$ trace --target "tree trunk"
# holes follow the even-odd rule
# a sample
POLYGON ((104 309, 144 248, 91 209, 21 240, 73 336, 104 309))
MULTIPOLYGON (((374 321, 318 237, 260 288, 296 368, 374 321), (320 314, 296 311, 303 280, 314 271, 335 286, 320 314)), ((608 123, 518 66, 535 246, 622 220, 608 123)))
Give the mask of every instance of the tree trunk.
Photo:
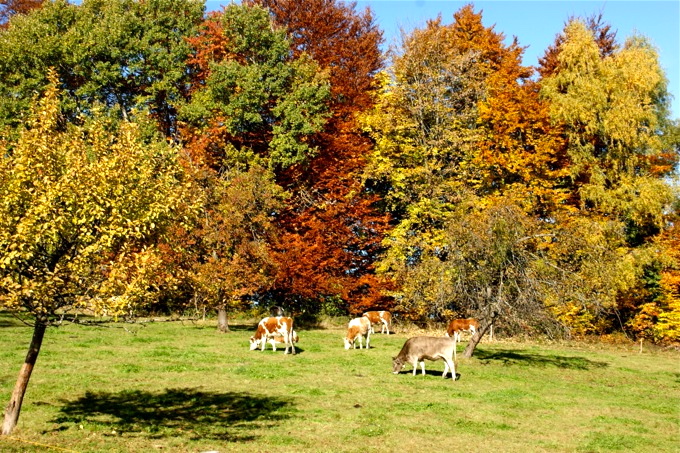
POLYGON ((469 342, 463 353, 463 358, 471 358, 473 354, 475 349, 479 343, 486 332, 493 328, 493 323, 495 319, 495 315, 492 315, 489 322, 485 322, 480 325, 480 329, 476 331, 474 335, 470 338, 469 342))
POLYGON ((18 421, 23 400, 29 381, 31 375, 39 354, 44 335, 47 326, 44 322, 36 320, 33 335, 25 361, 22 366, 9 403, 6 408, 1 434, 4 435, 10 435, 16 426, 18 421))
POLYGON ((228 317, 226 307, 222 306, 218 308, 218 315, 217 320, 218 324, 217 327, 218 331, 225 333, 230 331, 228 324, 228 317))

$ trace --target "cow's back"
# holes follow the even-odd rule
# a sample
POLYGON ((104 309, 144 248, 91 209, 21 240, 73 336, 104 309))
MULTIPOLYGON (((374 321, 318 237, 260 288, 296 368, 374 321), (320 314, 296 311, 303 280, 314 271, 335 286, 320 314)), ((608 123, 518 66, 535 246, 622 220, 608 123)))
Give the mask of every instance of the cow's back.
POLYGON ((420 360, 424 359, 435 360, 435 355, 439 353, 450 356, 453 356, 457 344, 453 338, 445 337, 440 337, 420 336, 410 338, 405 342, 398 356, 403 358, 407 362, 411 362, 415 359, 420 360))
POLYGON ((470 330, 471 326, 472 327, 477 330, 479 325, 476 319, 471 318, 467 319, 458 319, 452 320, 449 324, 447 328, 447 336, 453 336, 457 332, 470 330))

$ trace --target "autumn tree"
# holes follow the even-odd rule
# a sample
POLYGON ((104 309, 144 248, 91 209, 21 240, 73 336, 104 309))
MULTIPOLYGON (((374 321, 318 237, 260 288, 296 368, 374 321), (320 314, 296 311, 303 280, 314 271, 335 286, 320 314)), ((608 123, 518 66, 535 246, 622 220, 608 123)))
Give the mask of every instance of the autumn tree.
POLYGON ((262 292, 271 286, 276 268, 270 249, 270 245, 275 236, 272 213, 281 207, 284 194, 280 187, 274 183, 272 173, 258 166, 253 166, 246 171, 232 170, 219 175, 210 175, 211 180, 207 181, 202 192, 203 199, 201 205, 203 210, 189 236, 196 242, 191 245, 185 243, 176 245, 194 255, 189 261, 189 278, 195 300, 201 305, 218 309, 218 330, 229 331, 227 317, 229 312, 243 308, 247 297, 262 292))
MULTIPOLYGON (((491 299, 486 297, 487 305, 459 295, 476 292, 478 283, 472 273, 456 274, 462 279, 454 286, 453 261, 464 252, 447 232, 468 218, 460 206, 472 206, 473 202, 493 213, 502 213, 506 207, 523 210, 529 219, 558 205, 564 196, 554 186, 554 181, 564 175, 565 160, 558 146, 560 136, 551 129, 547 105, 540 100, 537 86, 530 80, 531 70, 521 65, 522 49, 515 40, 509 45, 503 44, 503 35, 483 26, 481 16, 469 4, 455 14, 453 23, 445 26, 439 18, 403 37, 402 48, 395 52, 390 70, 384 77, 384 87, 373 110, 363 117, 364 127, 376 143, 366 175, 368 186, 384 194, 387 209, 398 222, 384 242, 388 249, 380 263, 380 270, 394 277, 401 285, 396 294, 401 306, 413 320, 444 319, 453 316, 486 316, 490 323, 492 311, 491 299), (465 284, 471 291, 463 291, 460 286, 465 284)), ((489 229, 504 219, 491 215, 485 223, 489 229)), ((489 291, 497 291, 496 284, 488 284, 489 291)), ((540 307, 533 299, 531 307, 540 307)), ((484 244, 495 244, 490 238, 484 244)))
MULTIPOLYGON (((278 45, 285 44, 285 48, 253 41, 235 51, 233 45, 239 37, 232 37, 233 31, 243 29, 234 25, 235 7, 230 7, 208 19, 201 34, 194 42, 199 77, 210 81, 218 66, 237 68, 240 61, 256 61, 267 72, 265 49, 278 49, 292 56, 279 58, 289 65, 316 65, 317 86, 307 85, 306 92, 317 96, 305 111, 323 114, 324 125, 314 133, 299 136, 310 152, 300 153, 297 159, 271 164, 268 148, 273 144, 274 132, 266 126, 280 120, 265 106, 252 108, 256 112, 262 112, 263 122, 245 126, 246 135, 224 130, 222 119, 229 118, 240 100, 236 97, 224 100, 234 105, 229 110, 218 106, 202 119, 214 115, 214 127, 206 122, 189 139, 191 152, 206 159, 206 164, 215 168, 226 162, 243 162, 256 161, 275 169, 278 183, 291 194, 284 209, 278 211, 276 218, 280 237, 275 246, 278 273, 272 289, 265 297, 280 299, 296 312, 302 311, 301 301, 317 301, 340 294, 355 294, 354 300, 377 298, 377 285, 370 281, 371 249, 377 246, 382 215, 371 210, 373 200, 361 194, 359 172, 370 143, 352 128, 354 111, 371 101, 366 89, 371 87, 373 71, 380 65, 379 43, 381 35, 368 12, 358 15, 351 6, 333 2, 312 1, 301 5, 297 2, 247 2, 249 14, 265 24, 260 5, 268 7, 278 45)), ((269 106, 290 95, 271 89, 275 96, 270 98, 269 106)), ((280 84, 281 89, 292 92, 302 86, 297 79, 294 86, 280 84)), ((245 64, 241 63, 245 80, 252 78, 245 64)), ((239 87, 251 86, 245 81, 234 83, 239 87)), ((248 90, 239 88, 245 98, 248 90)))
POLYGON ((428 22, 426 28, 414 30, 412 34, 404 37, 402 51, 394 57, 392 67, 393 75, 382 77, 383 87, 375 107, 363 117, 363 126, 376 143, 366 173, 368 187, 384 196, 385 207, 397 223, 385 242, 389 248, 379 267, 384 272, 399 272, 407 269, 424 255, 433 253, 441 244, 441 229, 466 188, 458 176, 466 175, 464 163, 471 159, 474 145, 479 139, 476 123, 477 103, 484 94, 485 69, 478 65, 478 52, 458 49, 452 35, 452 27, 445 26, 438 20, 428 22))
POLYGON ((87 0, 74 4, 63 0, 49 1, 30 14, 17 16, 12 19, 12 26, 0 34, 0 125, 17 126, 28 111, 34 93, 42 91, 48 83, 45 75, 49 68, 55 68, 62 90, 63 112, 71 120, 90 113, 92 102, 96 101, 108 107, 114 117, 127 118, 133 110, 147 111, 157 128, 167 136, 176 136, 176 109, 185 100, 190 73, 186 70, 186 61, 191 51, 185 38, 194 35, 197 25, 203 19, 204 3, 190 0, 154 0, 150 1, 122 0, 103 1, 87 0))
POLYGON ((10 434, 16 425, 27 385, 40 350, 45 331, 62 312, 85 309, 115 317, 134 314, 138 307, 156 296, 152 283, 154 272, 160 261, 155 244, 184 196, 183 174, 177 162, 177 151, 163 142, 143 143, 136 124, 126 122, 117 126, 98 114, 79 125, 67 125, 59 109, 57 74, 48 77, 52 84, 36 104, 18 140, 0 141, 0 248, 2 255, 0 266, 0 305, 3 309, 28 314, 32 317, 34 330, 30 346, 5 413, 2 434, 10 434))
POLYGON ((355 115, 373 105, 372 94, 376 87, 375 74, 383 65, 381 50, 382 35, 370 10, 356 11, 356 4, 339 1, 315 0, 309 2, 257 0, 253 2, 268 7, 274 21, 286 29, 295 55, 308 54, 329 73, 331 95, 328 103, 331 115, 322 132, 312 137, 318 151, 306 165, 297 165, 279 173, 278 180, 292 195, 285 209, 278 218, 282 234, 278 249, 279 271, 272 296, 299 310, 318 312, 322 304, 332 311, 340 313, 347 311, 355 313, 374 307, 389 308, 390 303, 382 291, 390 284, 376 277, 373 267, 381 248, 380 242, 387 227, 387 217, 376 208, 380 198, 362 188, 361 177, 372 144, 360 133, 355 115))
POLYGON ((191 92, 192 100, 180 111, 188 165, 193 167, 203 208, 193 231, 188 232, 192 246, 187 252, 190 257, 187 261, 195 294, 209 307, 219 309, 221 330, 225 328, 227 311, 242 306, 244 298, 269 290, 276 267, 271 249, 277 235, 272 223, 284 196, 283 190, 275 182, 274 173, 296 164, 305 165, 318 149, 311 137, 321 130, 328 117, 326 101, 329 95, 327 76, 308 55, 293 55, 285 31, 273 25, 266 10, 259 7, 232 4, 209 16, 200 29, 198 36, 189 40, 195 52, 190 62, 195 74, 191 92))
MULTIPOLYGON (((553 65, 542 72, 548 75, 541 80, 542 96, 549 101, 551 120, 562 131, 569 160, 568 202, 576 211, 575 216, 563 221, 564 229, 582 237, 593 234, 592 242, 597 242, 601 232, 608 232, 608 244, 618 244, 617 251, 607 259, 616 258, 617 273, 611 277, 606 260, 600 263, 601 271, 580 278, 591 285, 597 296, 588 300, 564 304, 560 317, 571 313, 581 313, 574 318, 585 325, 585 330, 603 331, 598 324, 611 328, 611 322, 617 322, 621 328, 625 321, 622 311, 624 305, 639 305, 643 300, 633 301, 626 294, 632 292, 651 269, 658 268, 657 255, 652 239, 667 226, 665 213, 675 197, 665 177, 672 171, 678 158, 673 132, 675 125, 669 121, 667 81, 659 62, 657 52, 643 36, 632 36, 622 46, 608 45, 605 52, 593 28, 579 20, 571 20, 556 43, 557 53, 544 61, 553 65), (583 322, 590 316, 593 322, 583 322)), ((591 273, 594 262, 588 259, 580 266, 572 267, 574 274, 591 273)), ((575 249, 560 257, 567 268, 574 264, 575 249)))

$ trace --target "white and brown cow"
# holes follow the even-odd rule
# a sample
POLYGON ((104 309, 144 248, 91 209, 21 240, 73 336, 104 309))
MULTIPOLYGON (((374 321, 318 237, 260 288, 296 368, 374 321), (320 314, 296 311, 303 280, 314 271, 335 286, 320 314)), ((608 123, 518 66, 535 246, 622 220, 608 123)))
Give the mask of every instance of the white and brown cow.
MULTIPOLYGON (((276 344, 279 343, 285 343, 284 339, 282 335, 275 335, 268 340, 268 343, 272 345, 273 351, 276 351, 276 344)), ((295 330, 293 330, 292 333, 292 342, 294 343, 298 343, 299 341, 299 337, 295 330)))
POLYGON ((370 345, 371 323, 367 317, 363 317, 359 318, 355 318, 350 321, 348 325, 348 330, 344 340, 344 346, 346 350, 352 347, 356 350, 356 340, 358 339, 360 346, 360 350, 363 346, 363 338, 366 337, 366 349, 369 349, 370 345))
POLYGON ((388 311, 368 311, 363 313, 363 317, 367 317, 370 321, 372 326, 371 332, 375 333, 373 326, 376 325, 381 325, 381 333, 385 333, 390 334, 391 323, 392 321, 392 314, 388 311))
POLYGON ((446 336, 453 337, 457 342, 461 342, 461 331, 469 331, 472 336, 479 329, 479 324, 477 320, 471 318, 469 319, 458 319, 452 320, 449 324, 447 328, 446 336))
POLYGON ((286 344, 285 354, 289 354, 289 349, 292 348, 292 353, 296 354, 293 336, 293 322, 292 318, 279 316, 280 317, 265 317, 259 322, 254 336, 250 337, 250 350, 256 350, 259 346, 263 352, 266 348, 266 344, 270 339, 278 336, 282 337, 282 342, 286 344))

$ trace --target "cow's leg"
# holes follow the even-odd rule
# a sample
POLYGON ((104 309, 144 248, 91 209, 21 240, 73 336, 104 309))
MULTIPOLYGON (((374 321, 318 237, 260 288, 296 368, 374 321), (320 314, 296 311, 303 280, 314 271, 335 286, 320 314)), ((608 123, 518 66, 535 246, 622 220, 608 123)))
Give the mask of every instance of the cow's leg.
POLYGON ((272 348, 274 352, 277 350, 276 345, 276 340, 274 339, 272 339, 271 344, 272 344, 272 348))
POLYGON ((450 370, 452 377, 452 378, 455 382, 456 376, 455 367, 455 363, 449 358, 448 357, 444 357, 445 363, 446 363, 446 367, 444 372, 443 377, 446 378, 447 371, 447 367, 449 371, 450 370))
POLYGON ((458 331, 454 331, 454 338, 456 342, 460 342, 461 340, 460 330, 456 330, 458 331))
POLYGON ((283 336, 285 344, 285 349, 284 354, 289 354, 289 345, 291 342, 291 336, 289 332, 287 331, 285 331, 283 336))
POLYGON ((368 332, 366 336, 366 349, 369 349, 370 343, 370 332, 368 332))
POLYGON ((421 369, 421 373, 424 377, 425 373, 425 363, 423 359, 422 361, 420 361, 421 369))

